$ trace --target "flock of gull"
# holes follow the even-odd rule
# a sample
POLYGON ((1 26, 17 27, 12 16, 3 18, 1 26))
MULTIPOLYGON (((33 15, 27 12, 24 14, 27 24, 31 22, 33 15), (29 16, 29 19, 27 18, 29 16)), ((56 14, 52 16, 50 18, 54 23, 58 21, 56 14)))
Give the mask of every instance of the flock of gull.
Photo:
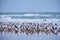
POLYGON ((32 34, 37 33, 37 34, 41 33, 52 34, 56 34, 56 35, 60 33, 60 26, 59 26, 55 23, 41 23, 29 22, 23 22, 21 23, 0 23, 0 33, 5 32, 17 33, 21 33, 32 34))

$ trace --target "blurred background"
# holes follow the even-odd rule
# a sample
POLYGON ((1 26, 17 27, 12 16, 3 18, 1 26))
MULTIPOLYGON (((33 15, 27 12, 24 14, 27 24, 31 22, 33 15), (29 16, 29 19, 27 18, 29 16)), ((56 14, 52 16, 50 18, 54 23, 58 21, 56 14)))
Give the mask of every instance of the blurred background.
MULTIPOLYGON (((19 32, 19 33, 15 33, 14 31, 12 34, 11 32, 2 32, 3 29, 5 31, 5 29, 7 30, 8 29, 9 30, 8 28, 10 28, 12 30, 11 27, 17 28, 21 26, 18 26, 18 23, 20 25, 19 22, 37 22, 38 23, 38 22, 44 23, 44 22, 47 22, 47 25, 48 23, 53 23, 53 24, 56 23, 55 25, 52 26, 56 27, 57 24, 57 27, 56 30, 53 30, 55 32, 55 31, 57 32, 57 29, 60 32, 59 26, 60 27, 60 0, 0 0, 0 40, 28 40, 29 39, 29 40, 60 40, 60 34, 57 33, 56 35, 53 33, 51 34, 50 33, 45 34, 45 33, 42 33, 41 32, 37 34, 38 33, 30 34, 30 35, 27 35, 27 33, 24 32, 24 33, 21 33, 19 32), (8 24, 10 25, 13 25, 13 26, 8 26, 8 24), (15 24, 12 24, 12 23, 15 23, 15 24), (6 23, 8 23, 6 24, 6 23), (1 24, 3 24, 1 25, 1 24), (17 26, 16 25, 17 25, 17 26), (7 26, 7 27, 6 26, 7 26), (5 28, 5 29, 4 29, 5 28), (6 28, 7 28, 7 29, 6 28), (59 29, 59 30, 58 29, 59 29)), ((45 27, 43 24, 41 25, 45 27)), ((16 32, 18 32, 18 28, 16 32)), ((23 28, 23 25, 22 25, 22 28, 23 28)), ((47 27, 46 27, 47 30, 47 27)), ((37 27, 38 28, 38 27, 37 27)), ((28 28, 29 29, 29 28, 28 28)), ((16 30, 16 29, 15 29, 16 30)), ((50 30, 50 29, 49 29, 50 30)), ((33 31, 33 30, 32 30, 33 31)), ((39 31, 39 30, 38 31, 39 31)))
POLYGON ((3 12, 60 12, 60 0, 0 0, 0 13, 3 12))

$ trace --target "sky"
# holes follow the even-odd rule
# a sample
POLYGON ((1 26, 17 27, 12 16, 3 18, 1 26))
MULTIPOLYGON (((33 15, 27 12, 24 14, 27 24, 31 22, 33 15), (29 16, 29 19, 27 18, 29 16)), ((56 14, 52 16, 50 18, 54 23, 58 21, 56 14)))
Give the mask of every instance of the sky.
POLYGON ((0 0, 0 12, 60 12, 60 6, 59 3, 60 5, 60 0, 0 0))

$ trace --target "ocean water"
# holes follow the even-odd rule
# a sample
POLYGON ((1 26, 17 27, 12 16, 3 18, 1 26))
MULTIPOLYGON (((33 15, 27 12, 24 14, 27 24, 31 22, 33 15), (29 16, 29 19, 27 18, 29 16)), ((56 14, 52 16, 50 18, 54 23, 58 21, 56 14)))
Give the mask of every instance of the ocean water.
MULTIPOLYGON (((11 22, 38 22, 36 23, 40 22, 38 23, 42 22, 40 23, 45 22, 49 23, 47 22, 57 23, 60 27, 60 12, 48 12, 44 13, 38 12, 22 12, 24 13, 20 12, 22 13, 0 13, 0 22, 8 22, 6 23, 11 22)), ((30 35, 28 35, 24 33, 14 34, 16 33, 0 33, 0 40, 60 40, 60 34, 57 35, 53 34, 48 35, 44 33, 37 34, 37 33, 30 35)))
POLYGON ((60 19, 60 12, 55 12, 57 13, 53 12, 49 13, 45 13, 35 12, 37 13, 33 12, 28 12, 24 13, 0 13, 0 19, 1 17, 1 16, 6 17, 11 17, 13 19, 44 19, 53 18, 60 19))
POLYGON ((51 20, 55 21, 58 20, 59 22, 60 18, 60 12, 53 12, 47 13, 49 12, 44 13, 38 12, 24 12, 26 13, 22 12, 24 13, 0 13, 0 21, 3 22, 3 20, 6 21, 14 21, 19 20, 17 21, 21 20, 25 21, 24 20, 34 21, 32 20, 42 20, 40 19, 45 20, 51 20))

